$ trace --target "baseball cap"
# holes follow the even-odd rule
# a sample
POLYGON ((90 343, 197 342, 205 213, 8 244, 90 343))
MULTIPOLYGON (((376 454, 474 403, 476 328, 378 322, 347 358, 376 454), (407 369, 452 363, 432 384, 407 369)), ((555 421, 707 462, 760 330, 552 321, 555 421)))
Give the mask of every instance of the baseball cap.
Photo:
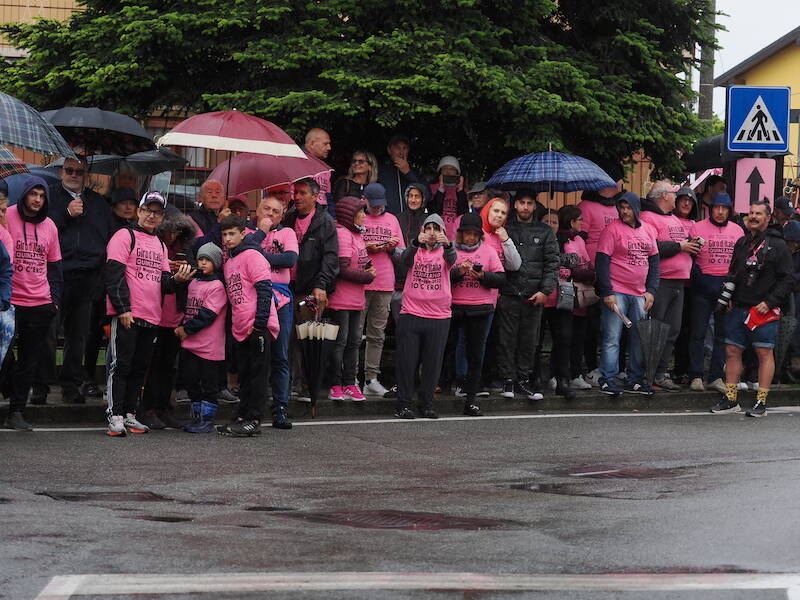
POLYGON ((151 191, 144 194, 139 204, 140 208, 152 203, 157 203, 166 208, 167 203, 163 196, 159 192, 155 191, 151 191))

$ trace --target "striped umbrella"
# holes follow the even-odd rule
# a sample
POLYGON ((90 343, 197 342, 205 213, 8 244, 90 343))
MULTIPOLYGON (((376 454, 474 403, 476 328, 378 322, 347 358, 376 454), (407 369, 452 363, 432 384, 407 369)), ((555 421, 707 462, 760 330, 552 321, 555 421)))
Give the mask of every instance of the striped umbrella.
POLYGON ((535 192, 566 192, 596 190, 615 187, 616 183, 596 164, 586 158, 551 151, 525 155, 511 160, 494 173, 486 185, 491 188, 507 190, 529 189, 535 192))
POLYGON ((0 180, 15 174, 20 174, 29 173, 29 170, 25 162, 20 159, 9 150, 3 146, 0 146, 0 180))
POLYGON ((57 155, 71 157, 76 156, 62 136, 53 125, 43 118, 39 112, 32 107, 17 99, 4 93, 0 92, 0 144, 26 149, 46 155, 57 155))

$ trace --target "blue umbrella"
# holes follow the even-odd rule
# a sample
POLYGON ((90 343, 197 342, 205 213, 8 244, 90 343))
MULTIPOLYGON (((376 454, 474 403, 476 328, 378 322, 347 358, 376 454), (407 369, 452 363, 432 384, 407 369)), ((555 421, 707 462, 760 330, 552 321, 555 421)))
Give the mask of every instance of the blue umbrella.
POLYGON ((0 143, 13 147, 26 149, 46 155, 75 156, 67 143, 54 126, 42 117, 40 113, 30 106, 7 94, 0 92, 0 143))
POLYGON ((491 188, 507 190, 529 189, 535 192, 566 192, 596 190, 617 186, 615 182, 597 165, 588 159, 552 151, 547 151, 523 156, 511 160, 494 173, 486 185, 491 188))

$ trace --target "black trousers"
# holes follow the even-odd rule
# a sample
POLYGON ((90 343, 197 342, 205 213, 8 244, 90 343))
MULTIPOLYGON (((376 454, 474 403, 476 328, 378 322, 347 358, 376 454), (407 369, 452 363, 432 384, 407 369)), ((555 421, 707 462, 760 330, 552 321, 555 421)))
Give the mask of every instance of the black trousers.
POLYGON ((501 294, 498 300, 496 313, 494 321, 497 332, 498 342, 496 349, 498 375, 505 380, 509 379, 517 381, 523 380, 528 377, 533 361, 535 349, 539 339, 542 310, 542 305, 536 306, 524 299, 501 294))
POLYGON ((489 324, 490 313, 479 315, 469 316, 458 307, 454 305, 450 328, 450 334, 448 342, 448 356, 454 356, 460 329, 464 331, 467 362, 467 374, 464 386, 468 398, 473 400, 479 388, 481 380, 485 338, 489 324))
POLYGON ((395 358, 398 390, 397 409, 410 408, 416 389, 414 383, 417 370, 420 369, 419 404, 423 410, 430 410, 433 406, 433 396, 440 373, 451 319, 429 319, 407 314, 401 314, 397 325, 396 336, 397 348, 395 358))
POLYGON ((96 377, 96 370, 100 347, 101 347, 104 333, 103 328, 106 308, 105 303, 105 298, 92 300, 89 324, 89 329, 85 345, 84 356, 84 368, 86 381, 94 382, 96 377))
POLYGON ((173 329, 168 327, 158 327, 156 340, 152 358, 142 398, 142 410, 165 410, 170 408, 170 399, 176 372, 175 364, 180 348, 180 341, 174 334, 173 329))
POLYGON ((572 329, 572 340, 570 350, 570 379, 576 378, 582 374, 582 364, 584 353, 584 343, 588 324, 588 320, 586 316, 578 316, 573 314, 572 329))
POLYGON ((571 350, 573 331, 573 315, 571 311, 561 310, 554 307, 548 307, 543 310, 543 319, 547 324, 551 334, 552 342, 549 376, 559 378, 569 378, 571 374, 571 350))
POLYGON ((100 275, 100 269, 92 271, 85 270, 65 272, 61 309, 60 314, 64 335, 63 361, 60 373, 59 379, 65 389, 71 388, 76 389, 84 380, 83 358, 87 340, 89 335, 93 298, 92 292, 96 289, 100 275))
POLYGON ((214 361, 203 358, 183 348, 180 353, 179 369, 186 384, 190 399, 194 402, 208 402, 216 404, 219 387, 218 377, 219 369, 223 368, 224 361, 214 361))
MULTIPOLYGON (((56 308, 52 303, 38 306, 30 307, 15 305, 16 317, 16 332, 18 348, 18 356, 13 371, 9 412, 21 411, 26 406, 28 394, 36 376, 40 373, 43 362, 49 359, 49 347, 42 343, 51 329, 56 315, 56 308)), ((13 355, 9 351, 8 356, 13 355)))
POLYGON ((157 327, 147 327, 135 324, 127 329, 121 325, 118 318, 114 317, 111 324, 111 336, 109 342, 109 352, 111 359, 108 374, 107 392, 108 398, 108 414, 124 416, 127 413, 136 413, 139 395, 143 386, 154 349, 157 332, 157 327))
POLYGON ((269 392, 270 368, 270 344, 269 333, 253 333, 243 341, 237 341, 235 345, 238 367, 240 392, 239 399, 238 417, 247 420, 261 420, 267 396, 269 392))

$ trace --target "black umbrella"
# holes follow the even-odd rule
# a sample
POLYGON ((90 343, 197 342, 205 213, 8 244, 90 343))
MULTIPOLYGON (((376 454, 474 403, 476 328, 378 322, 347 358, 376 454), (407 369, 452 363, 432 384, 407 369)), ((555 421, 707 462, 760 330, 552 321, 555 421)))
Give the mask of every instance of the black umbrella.
MULTIPOLYGON (((154 175, 167 171, 179 169, 185 166, 188 161, 168 148, 163 147, 155 150, 140 152, 125 156, 100 154, 87 157, 91 173, 106 175, 113 175, 124 162, 141 175, 154 175)), ((59 159, 47 165, 51 167, 59 167, 63 166, 64 159, 59 159)))
POLYGON ((109 111, 84 107, 65 107, 60 109, 42 112, 42 116, 58 130, 75 150, 85 155, 96 154, 107 154, 127 156, 131 154, 156 149, 155 143, 143 127, 132 117, 109 111))
POLYGON ((789 346, 798 323, 795 313, 795 304, 793 295, 790 295, 789 309, 783 313, 779 322, 778 333, 774 351, 775 374, 780 382, 780 374, 782 373, 783 363, 786 357, 789 346))
POLYGON ((657 367, 670 334, 670 325, 654 319, 649 316, 640 320, 636 324, 637 330, 639 334, 643 361, 645 365, 645 376, 644 381, 650 386, 655 378, 657 367))
POLYGON ((327 369, 328 361, 333 349, 338 332, 340 326, 324 322, 314 321, 306 321, 296 326, 297 335, 300 346, 302 367, 311 400, 311 415, 313 419, 316 415, 316 404, 318 399, 323 393, 323 377, 327 369))

